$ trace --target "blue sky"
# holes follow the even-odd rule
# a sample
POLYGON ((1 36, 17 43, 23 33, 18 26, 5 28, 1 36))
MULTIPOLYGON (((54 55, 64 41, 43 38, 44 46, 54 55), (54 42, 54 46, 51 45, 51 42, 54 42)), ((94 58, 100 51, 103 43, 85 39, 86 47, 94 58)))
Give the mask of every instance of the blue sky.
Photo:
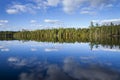
POLYGON ((31 30, 40 29, 52 28, 67 27, 83 28, 89 26, 91 21, 97 22, 99 23, 120 22, 120 1, 118 0, 0 0, 0 30, 16 30, 27 29, 31 30))

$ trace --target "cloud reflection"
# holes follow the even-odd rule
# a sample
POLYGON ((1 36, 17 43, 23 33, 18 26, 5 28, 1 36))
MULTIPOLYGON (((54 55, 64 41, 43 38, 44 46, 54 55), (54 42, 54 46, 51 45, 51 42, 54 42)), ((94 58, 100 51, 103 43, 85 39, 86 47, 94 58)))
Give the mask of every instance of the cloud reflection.
POLYGON ((5 45, 0 45, 0 51, 3 52, 7 52, 11 50, 8 48, 7 49, 5 45))
POLYGON ((37 49, 35 48, 31 48, 31 51, 37 51, 37 49))
POLYGON ((34 66, 34 65, 39 63, 38 61, 36 64, 36 58, 34 57, 27 58, 13 57, 9 57, 8 60, 9 64, 14 67, 18 68, 26 66, 26 67, 30 67, 34 66))
POLYGON ((55 65, 52 65, 48 66, 47 76, 48 74, 48 77, 44 80, 72 80, 72 78, 65 73, 64 74, 64 70, 63 72, 62 70, 59 66, 55 65))
POLYGON ((101 51, 99 50, 105 51, 118 52, 120 52, 120 51, 119 47, 115 47, 109 48, 111 47, 105 47, 99 46, 98 48, 94 48, 91 50, 96 51, 101 51))
MULTIPOLYGON (((94 65, 86 66, 81 64, 74 60, 74 58, 70 57, 68 57, 63 60, 63 64, 61 65, 60 65, 56 63, 50 63, 45 61, 41 61, 37 60, 37 58, 36 57, 28 58, 23 58, 11 57, 7 60, 11 63, 9 64, 13 64, 13 65, 18 67, 21 66, 21 67, 26 66, 28 67, 28 71, 26 72, 21 72, 21 74, 19 76, 19 80, 119 80, 120 78, 119 73, 111 70, 107 69, 104 68, 99 65, 94 65)), ((87 58, 83 58, 81 59, 85 59, 87 58)), ((89 58, 92 59, 92 57, 89 58)))
POLYGON ((93 65, 95 66, 90 66, 86 68, 81 66, 80 64, 76 63, 73 59, 69 58, 67 58, 64 60, 64 64, 63 68, 66 73, 69 73, 67 74, 74 78, 80 80, 116 80, 120 79, 119 75, 120 75, 120 74, 115 73, 115 72, 107 70, 107 69, 102 68, 98 66, 93 65))
POLYGON ((60 49, 54 48, 47 48, 46 47, 45 52, 57 51, 60 49))
POLYGON ((6 48, 1 49, 2 52, 7 52, 11 50, 7 48, 6 48))
POLYGON ((1 45, 0 48, 0 49, 5 47, 1 45))

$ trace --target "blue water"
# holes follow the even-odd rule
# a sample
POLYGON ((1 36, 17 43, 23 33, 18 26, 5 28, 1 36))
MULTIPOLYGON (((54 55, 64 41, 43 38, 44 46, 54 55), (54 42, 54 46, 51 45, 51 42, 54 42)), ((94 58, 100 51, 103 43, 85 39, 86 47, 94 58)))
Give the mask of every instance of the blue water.
POLYGON ((114 47, 111 49, 108 45, 107 47, 99 45, 98 44, 98 48, 94 47, 91 50, 90 43, 51 43, 45 42, 25 41, 19 41, 13 40, 15 41, 0 41, 0 80, 120 80, 120 50, 118 47, 114 47))

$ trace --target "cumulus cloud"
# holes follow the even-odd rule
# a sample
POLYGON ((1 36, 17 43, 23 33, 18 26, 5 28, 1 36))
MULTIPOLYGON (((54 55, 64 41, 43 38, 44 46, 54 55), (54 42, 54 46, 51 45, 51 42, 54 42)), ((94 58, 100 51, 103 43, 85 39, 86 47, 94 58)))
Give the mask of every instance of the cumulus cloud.
POLYGON ((85 8, 81 8, 80 13, 80 14, 84 14, 95 15, 97 13, 90 7, 83 7, 85 8))
POLYGON ((41 10, 47 9, 48 3, 47 1, 43 0, 31 0, 33 1, 35 5, 34 4, 34 8, 38 10, 43 9, 41 10))
POLYGON ((61 21, 57 20, 45 19, 44 22, 52 24, 58 24, 63 23, 61 21))
POLYGON ((40 24, 36 24, 35 23, 31 24, 31 27, 42 28, 44 28, 44 26, 40 24))
POLYGON ((38 21, 36 20, 31 20, 30 23, 36 23, 38 21))
POLYGON ((0 20, 0 27, 1 27, 5 26, 8 22, 8 20, 0 20))
MULTIPOLYGON (((94 10, 95 9, 100 10, 98 9, 102 9, 106 7, 113 7, 113 2, 114 4, 115 0, 63 0, 63 9, 66 13, 70 13, 75 11, 76 10, 82 10, 82 8, 84 8, 83 4, 84 5, 87 5, 85 7, 87 7, 94 10)), ((93 14, 93 11, 81 11, 81 14, 93 14)))
POLYGON ((30 20, 30 24, 31 22, 30 26, 36 28, 36 29, 40 29, 44 28, 44 25, 39 24, 39 22, 38 21, 33 19, 34 20, 30 20))
POLYGON ((23 13, 27 12, 31 13, 35 13, 34 9, 35 9, 33 5, 34 4, 24 4, 26 5, 15 3, 17 4, 14 4, 6 9, 6 11, 8 14, 12 14, 23 13))
POLYGON ((8 20, 0 20, 0 23, 8 23, 8 20))
POLYGON ((84 1, 85 0, 63 0, 62 4, 63 2, 63 10, 67 13, 71 13, 78 9, 79 7, 80 9, 80 7, 84 1))
POLYGON ((87 14, 92 15, 97 14, 95 12, 84 10, 85 11, 81 11, 80 14, 87 14))
POLYGON ((14 14, 18 13, 18 10, 14 9, 8 9, 5 11, 9 14, 14 14))
POLYGON ((106 24, 110 24, 112 22, 114 24, 120 24, 120 19, 119 18, 117 19, 112 19, 100 20, 92 20, 93 23, 106 24))
POLYGON ((113 7, 115 5, 111 4, 107 4, 109 5, 106 5, 106 7, 113 7))
POLYGON ((14 5, 6 10, 7 13, 11 14, 15 14, 21 12, 26 12, 26 6, 25 5, 17 4, 15 5, 14 5))
POLYGON ((110 5, 112 5, 112 3, 113 3, 117 0, 89 0, 91 8, 92 7, 97 7, 101 9, 105 8, 103 7, 114 7, 110 5))
POLYGON ((60 0, 47 0, 47 4, 50 6, 57 6, 60 2, 60 0))
POLYGON ((107 20, 101 20, 101 23, 113 22, 120 22, 120 19, 111 19, 107 20))
MULTIPOLYGON (((94 10, 101 10, 105 8, 109 8, 115 6, 115 2, 118 0, 31 0, 32 2, 33 3, 29 2, 25 4, 14 4, 6 9, 6 12, 9 14, 14 14, 22 12, 22 13, 27 12, 34 13, 38 10, 43 9, 50 9, 47 7, 55 7, 55 8, 59 6, 60 6, 61 10, 62 8, 64 12, 67 13, 72 13, 76 11, 78 12, 81 11, 82 8, 86 7, 90 8, 94 10)), ((90 14, 93 12, 84 11, 83 13, 83 11, 80 13, 85 14, 90 14)))
POLYGON ((2 22, 1 24, 0 22, 0 26, 3 26, 2 22))

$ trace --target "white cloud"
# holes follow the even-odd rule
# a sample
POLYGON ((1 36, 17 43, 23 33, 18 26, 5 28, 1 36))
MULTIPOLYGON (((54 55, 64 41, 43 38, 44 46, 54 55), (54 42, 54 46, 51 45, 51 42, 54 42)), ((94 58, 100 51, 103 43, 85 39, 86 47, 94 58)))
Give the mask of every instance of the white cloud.
POLYGON ((0 22, 0 27, 3 26, 2 22, 1 24, 0 22))
POLYGON ((45 19, 44 22, 52 24, 56 24, 63 23, 61 21, 57 20, 45 19))
POLYGON ((92 22, 102 24, 110 24, 111 22, 115 24, 120 24, 120 19, 119 18, 117 19, 112 19, 100 20, 92 20, 92 22))
POLYGON ((85 0, 63 0, 62 4, 63 2, 63 10, 67 13, 71 13, 78 9, 82 4, 84 1, 85 0))
POLYGON ((6 11, 8 14, 12 14, 23 13, 27 12, 31 13, 35 13, 34 8, 35 7, 31 4, 24 4, 26 5, 15 3, 17 4, 14 4, 6 9, 6 11))
POLYGON ((43 25, 39 24, 31 24, 31 27, 45 27, 43 25))
POLYGON ((92 15, 96 14, 96 13, 92 11, 86 11, 88 10, 84 11, 86 10, 82 11, 81 10, 80 14, 87 14, 92 15))
POLYGON ((110 7, 114 7, 110 5, 114 5, 112 4, 117 0, 89 0, 90 4, 91 7, 95 7, 96 9, 96 7, 102 9, 105 7, 109 6, 110 7))
POLYGON ((113 4, 109 4, 107 5, 105 6, 107 7, 113 7, 113 4))
POLYGON ((4 27, 8 22, 8 20, 0 20, 0 27, 4 27))
POLYGON ((120 19, 110 19, 106 20, 101 20, 102 23, 107 22, 120 22, 120 19))
POLYGON ((60 2, 60 0, 47 0, 48 3, 46 3, 50 6, 57 6, 60 2))
MULTIPOLYGON (((101 10, 107 8, 109 8, 115 6, 115 2, 118 0, 29 0, 33 2, 31 3, 32 2, 27 2, 29 3, 22 5, 24 4, 20 4, 16 3, 18 4, 13 4, 13 5, 7 8, 6 12, 9 14, 14 14, 22 12, 22 13, 27 12, 33 13, 38 12, 36 11, 43 9, 41 10, 45 9, 45 10, 50 8, 47 7, 56 7, 60 6, 63 10, 65 13, 69 13, 78 12, 82 10, 82 8, 87 7, 91 9, 92 10, 96 10, 94 11, 101 10)), ((80 12, 84 14, 84 13, 86 14, 87 12, 87 14, 91 13, 90 14, 94 12, 83 11, 85 12, 80 12)))
POLYGON ((31 0, 35 3, 34 8, 37 9, 46 9, 48 5, 47 1, 43 0, 31 0))
POLYGON ((5 11, 9 14, 14 14, 18 13, 18 10, 14 9, 8 9, 5 11))
MULTIPOLYGON (((62 4, 63 2, 63 10, 67 13, 71 13, 77 10, 82 10, 83 7, 84 9, 83 5, 86 4, 86 6, 84 6, 94 10, 94 8, 98 10, 101 9, 103 9, 105 7, 113 7, 113 2, 114 4, 115 0, 63 0, 62 4)), ((83 14, 94 14, 94 12, 84 11, 80 12, 83 14)))
MULTIPOLYGON (((34 27, 34 29, 39 29, 44 28, 44 26, 40 24, 39 23, 37 20, 30 20, 30 24, 31 22, 30 27, 34 27)), ((32 30, 32 29, 31 28, 31 30, 32 30)))
POLYGON ((0 20, 0 23, 8 23, 8 20, 0 20))
POLYGON ((21 12, 26 12, 27 10, 26 11, 26 6, 24 5, 18 4, 16 4, 12 6, 5 11, 9 14, 15 14, 21 12))
POLYGON ((30 23, 36 23, 38 21, 36 20, 31 20, 30 23))

